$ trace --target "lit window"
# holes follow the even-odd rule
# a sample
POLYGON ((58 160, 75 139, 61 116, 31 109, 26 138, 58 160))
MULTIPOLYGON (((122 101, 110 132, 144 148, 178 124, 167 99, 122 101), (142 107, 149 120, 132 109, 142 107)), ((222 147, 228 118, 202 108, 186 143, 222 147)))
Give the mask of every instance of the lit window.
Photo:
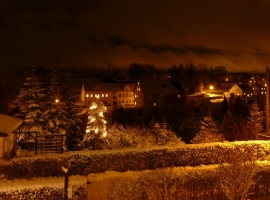
POLYGON ((178 95, 178 98, 180 98, 180 95, 178 95))
POLYGON ((104 95, 107 97, 108 97, 108 94, 104 95))
POLYGON ((263 92, 260 93, 263 94, 263 92))
POLYGON ((90 94, 90 97, 93 97, 93 94, 90 94))
POLYGON ((236 94, 239 96, 239 93, 236 94))
POLYGON ((136 102, 133 103, 136 105, 136 102))
POLYGON ((104 94, 100 95, 103 97, 104 97, 104 94))
POLYGON ((154 106, 156 106, 156 103, 154 103, 154 106))
POLYGON ((86 97, 89 97, 89 94, 86 94, 86 97))

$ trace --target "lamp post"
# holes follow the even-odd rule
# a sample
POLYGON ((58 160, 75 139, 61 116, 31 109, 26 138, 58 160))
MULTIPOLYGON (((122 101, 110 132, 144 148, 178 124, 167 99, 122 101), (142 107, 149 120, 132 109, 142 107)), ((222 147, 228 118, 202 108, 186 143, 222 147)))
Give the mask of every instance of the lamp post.
POLYGON ((269 134, 269 68, 267 65, 266 70, 266 134, 269 134))
POLYGON ((63 166, 61 166, 62 169, 65 174, 64 185, 64 198, 62 199, 67 200, 68 200, 68 190, 69 178, 69 174, 70 162, 68 162, 68 167, 66 168, 63 166))

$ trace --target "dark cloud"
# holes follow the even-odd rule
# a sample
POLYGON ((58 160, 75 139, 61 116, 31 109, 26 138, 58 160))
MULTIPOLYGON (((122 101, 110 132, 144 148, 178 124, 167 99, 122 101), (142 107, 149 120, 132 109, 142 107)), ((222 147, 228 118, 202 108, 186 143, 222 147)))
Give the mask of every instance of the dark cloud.
POLYGON ((174 64, 189 62, 198 63, 206 63, 210 65, 224 65, 230 70, 252 69, 262 68, 270 63, 270 51, 269 42, 270 28, 268 20, 270 16, 270 2, 266 0, 253 1, 235 0, 220 1, 208 0, 194 0, 190 1, 178 0, 163 1, 159 0, 151 0, 143 1, 131 0, 127 1, 123 0, 116 1, 112 0, 68 0, 51 1, 45 0, 11 1, 0 1, 0 66, 18 65, 38 65, 53 66, 57 63, 62 66, 75 64, 86 67, 93 66, 106 67, 106 60, 111 60, 114 66, 126 67, 133 62, 151 63, 159 67, 169 67, 174 64))

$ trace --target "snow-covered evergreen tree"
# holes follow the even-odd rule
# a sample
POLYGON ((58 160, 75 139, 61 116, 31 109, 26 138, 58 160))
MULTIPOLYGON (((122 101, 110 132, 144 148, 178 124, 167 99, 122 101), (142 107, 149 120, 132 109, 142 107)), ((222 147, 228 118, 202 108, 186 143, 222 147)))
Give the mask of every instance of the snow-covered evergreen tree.
POLYGON ((258 139, 258 134, 261 133, 263 128, 262 123, 264 118, 263 116, 263 112, 261 111, 259 106, 257 102, 254 102, 249 108, 248 124, 249 128, 250 136, 251 138, 249 139, 258 139))
POLYGON ((97 149, 97 142, 102 141, 102 139, 106 138, 107 134, 106 127, 106 121, 103 113, 106 112, 106 108, 102 102, 97 100, 96 102, 93 102, 89 108, 88 113, 88 119, 86 131, 83 137, 83 139, 81 143, 81 147, 83 148, 92 149, 97 149))
POLYGON ((69 125, 67 135, 67 145, 69 150, 76 150, 80 142, 83 137, 83 134, 81 129, 82 121, 81 116, 79 115, 82 111, 83 109, 83 105, 80 100, 80 89, 73 84, 72 83, 69 79, 66 79, 63 84, 61 88, 62 93, 64 102, 67 107, 67 113, 68 113, 67 117, 69 121, 69 125))
POLYGON ((173 132, 167 128, 167 123, 159 123, 157 122, 153 123, 153 121, 150 125, 153 132, 156 137, 156 143, 159 145, 164 145, 170 142, 176 144, 180 142, 181 140, 181 138, 178 138, 174 132, 173 132))
POLYGON ((224 141, 224 136, 221 134, 220 134, 218 129, 216 125, 216 124, 211 116, 207 116, 209 117, 204 117, 202 121, 201 119, 200 126, 200 130, 192 140, 191 143, 204 143, 215 142, 224 141))
POLYGON ((43 129, 43 134, 46 135, 62 135, 63 137, 63 150, 67 150, 66 140, 66 136, 69 126, 69 122, 67 108, 66 104, 62 101, 64 101, 61 93, 61 89, 59 81, 55 78, 54 78, 52 79, 51 80, 51 84, 49 85, 48 92, 48 96, 46 104, 46 110, 43 114, 43 118, 45 119, 45 123, 43 129))
POLYGON ((17 109, 18 107, 19 112, 18 112, 14 115, 23 119, 23 123, 24 127, 26 127, 24 131, 36 130, 40 128, 37 128, 41 126, 44 124, 43 112, 45 111, 45 101, 46 93, 45 95, 46 88, 45 88, 43 83, 36 73, 36 69, 32 69, 30 77, 26 78, 26 80, 23 84, 24 87, 20 89, 19 95, 18 95, 16 100, 15 101, 17 109))

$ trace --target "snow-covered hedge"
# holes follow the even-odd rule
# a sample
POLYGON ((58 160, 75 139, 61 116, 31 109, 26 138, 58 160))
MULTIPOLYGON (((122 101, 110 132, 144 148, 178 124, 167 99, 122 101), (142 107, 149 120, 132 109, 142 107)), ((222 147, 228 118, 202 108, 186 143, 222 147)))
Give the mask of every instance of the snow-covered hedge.
POLYGON ((16 158, 6 161, 0 161, 0 175, 3 173, 6 179, 20 178, 29 179, 33 177, 46 177, 63 176, 64 172, 62 171, 61 166, 67 166, 68 162, 70 162, 70 167, 69 171, 70 175, 86 175, 92 173, 98 173, 108 171, 116 171, 121 172, 129 170, 137 171, 138 170, 153 169, 174 166, 193 166, 217 164, 230 161, 230 156, 236 153, 250 149, 254 157, 260 158, 270 154, 270 141, 248 141, 246 142, 239 142, 213 143, 181 145, 173 148, 160 147, 149 149, 133 149, 117 151, 96 151, 72 152, 61 154, 53 154, 44 156, 37 156, 21 158, 16 158))
MULTIPOLYGON (((50 199, 57 200, 62 200, 63 198, 63 188, 52 187, 48 187, 47 186, 40 188, 26 189, 16 190, 12 190, 12 188, 8 191, 4 192, 0 192, 0 199, 13 199, 32 200, 30 199, 37 200, 35 199, 42 200, 46 200, 50 199)), ((84 185, 74 185, 73 188, 73 194, 72 199, 75 200, 82 200, 87 199, 87 195, 86 186, 84 185)))

